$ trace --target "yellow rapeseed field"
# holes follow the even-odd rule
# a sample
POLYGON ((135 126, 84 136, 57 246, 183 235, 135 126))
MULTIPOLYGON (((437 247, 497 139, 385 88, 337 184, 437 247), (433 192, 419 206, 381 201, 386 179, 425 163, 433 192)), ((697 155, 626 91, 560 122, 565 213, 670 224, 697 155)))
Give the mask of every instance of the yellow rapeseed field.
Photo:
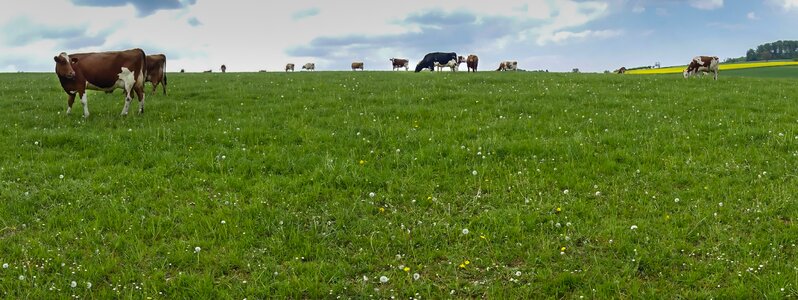
MULTIPOLYGON (((798 62, 792 61, 775 61, 773 62, 760 62, 744 63, 724 64, 720 64, 720 71, 729 70, 742 69, 766 67, 787 66, 798 66, 798 62)), ((666 67, 668 68, 651 69, 631 70, 626 72, 626 74, 667 74, 682 73, 686 67, 686 66, 666 67)))

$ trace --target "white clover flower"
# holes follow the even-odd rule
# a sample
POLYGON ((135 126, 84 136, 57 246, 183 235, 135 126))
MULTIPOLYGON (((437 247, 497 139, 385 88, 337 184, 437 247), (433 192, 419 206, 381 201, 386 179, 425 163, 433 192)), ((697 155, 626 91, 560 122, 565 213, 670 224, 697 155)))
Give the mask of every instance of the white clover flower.
POLYGON ((414 273, 413 275, 413 279, 416 280, 418 280, 420 278, 420 274, 418 273, 414 273))
POLYGON ((596 197, 601 196, 601 192, 600 191, 596 191, 595 194, 595 196, 598 196, 596 197))
POLYGON ((201 247, 198 246, 194 248, 194 252, 197 253, 199 253, 201 251, 201 247))
POLYGON ((373 192, 371 192, 367 195, 372 198, 376 196, 377 195, 373 192))
POLYGON ((64 179, 64 175, 62 173, 60 176, 59 174, 59 179, 64 179))
POLYGON ((635 230, 639 227, 637 225, 633 225, 629 228, 632 230, 635 230))
POLYGON ((364 282, 368 281, 369 280, 367 276, 365 275, 362 277, 364 282))
POLYGON ((77 286, 77 282, 75 281, 71 281, 70 286, 72 288, 78 287, 77 286))
POLYGON ((469 230, 466 228, 465 227, 462 231, 462 234, 466 235, 469 234, 469 230))
POLYGON ((681 200, 679 198, 675 198, 674 201, 676 203, 677 203, 681 200))
POLYGON ((386 276, 381 276, 380 278, 380 282, 383 283, 387 283, 389 280, 390 279, 386 276))
POLYGON ((19 275, 18 279, 22 281, 23 280, 25 280, 25 276, 23 275, 19 275))
POLYGON ((472 173, 472 175, 476 176, 478 173, 476 170, 473 170, 472 173))
POLYGON ((568 194, 569 192, 568 188, 567 190, 566 188, 564 191, 563 189, 563 194, 568 194))
POLYGON ((2 266, 3 269, 7 269, 9 267, 8 263, 4 263, 2 266))
POLYGON ((91 289, 92 285, 92 284, 91 282, 87 282, 86 284, 86 288, 89 289, 91 289))
POLYGON ((226 221, 225 220, 221 220, 221 224, 226 224, 226 221))
POLYGON ((522 275, 522 272, 520 271, 516 271, 515 274, 516 277, 518 277, 522 275))

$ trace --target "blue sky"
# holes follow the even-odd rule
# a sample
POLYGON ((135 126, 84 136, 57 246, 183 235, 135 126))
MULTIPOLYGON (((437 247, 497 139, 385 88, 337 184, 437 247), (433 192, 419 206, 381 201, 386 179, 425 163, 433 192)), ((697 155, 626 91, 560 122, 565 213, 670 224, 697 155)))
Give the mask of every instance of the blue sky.
POLYGON ((566 71, 576 68, 586 71, 599 71, 653 64, 658 61, 664 66, 684 64, 697 55, 714 55, 722 58, 743 56, 746 50, 763 43, 798 38, 798 0, 602 0, 589 1, 567 0, 408 0, 399 2, 378 0, 82 0, 29 0, 8 2, 0 13, 0 72, 53 71, 52 57, 63 51, 69 53, 114 50, 139 47, 150 53, 165 53, 168 58, 167 68, 172 71, 218 70, 225 63, 230 71, 281 70, 286 63, 315 62, 319 70, 346 70, 352 61, 364 61, 368 70, 390 70, 390 57, 409 58, 413 65, 428 52, 440 51, 479 55, 482 70, 495 69, 500 60, 518 60, 520 69, 566 71))

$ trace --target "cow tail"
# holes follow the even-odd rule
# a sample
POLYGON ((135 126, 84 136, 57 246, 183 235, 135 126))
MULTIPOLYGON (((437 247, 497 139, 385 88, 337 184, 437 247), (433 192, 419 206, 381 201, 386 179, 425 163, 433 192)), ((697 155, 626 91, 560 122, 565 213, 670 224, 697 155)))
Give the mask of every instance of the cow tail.
POLYGON ((142 59, 142 64, 140 72, 143 76, 143 80, 139 83, 137 79, 136 80, 137 84, 141 84, 142 89, 146 80, 148 75, 147 72, 147 61, 146 54, 143 50, 139 49, 138 50, 140 51, 142 59))
POLYGON ((167 76, 165 69, 166 70, 165 64, 166 66, 166 60, 165 58, 164 63, 162 66, 162 70, 161 70, 163 77, 163 82, 162 87, 164 95, 166 95, 167 76))

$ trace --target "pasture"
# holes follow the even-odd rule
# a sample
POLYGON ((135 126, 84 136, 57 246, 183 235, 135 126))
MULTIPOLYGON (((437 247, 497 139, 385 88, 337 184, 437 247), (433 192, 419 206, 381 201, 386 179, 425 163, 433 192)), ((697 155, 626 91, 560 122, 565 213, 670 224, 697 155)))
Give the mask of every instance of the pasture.
POLYGON ((798 296, 798 111, 795 80, 722 77, 682 79, 680 75, 626 76, 590 74, 523 73, 301 72, 293 73, 169 74, 169 96, 147 92, 146 114, 121 117, 122 93, 89 92, 90 118, 82 119, 79 101, 71 115, 65 115, 66 97, 53 74, 0 74, 0 298, 251 299, 276 298, 527 298, 780 298, 798 296))

